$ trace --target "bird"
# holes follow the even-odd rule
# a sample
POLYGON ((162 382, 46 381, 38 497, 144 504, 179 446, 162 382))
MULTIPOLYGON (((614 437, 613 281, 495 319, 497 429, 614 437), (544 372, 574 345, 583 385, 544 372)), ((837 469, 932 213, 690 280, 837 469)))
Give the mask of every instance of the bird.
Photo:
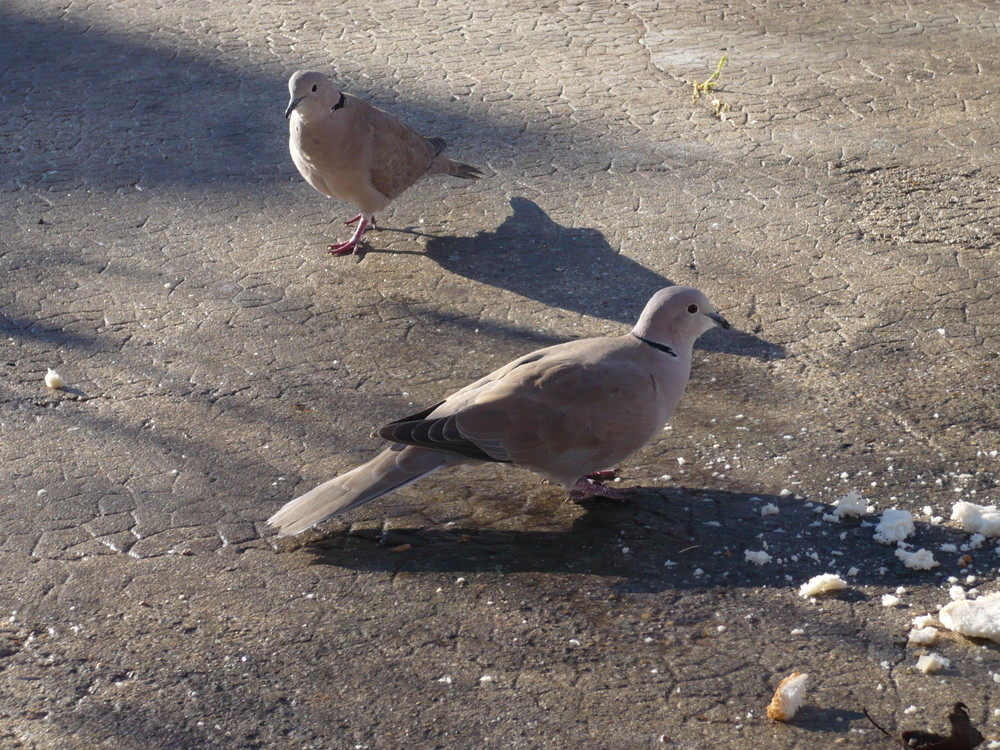
POLYGON ((344 225, 358 224, 349 241, 328 246, 330 254, 341 255, 355 253, 363 234, 369 226, 376 228, 375 214, 426 175, 445 174, 464 179, 478 179, 483 173, 473 166, 452 160, 443 154, 447 144, 444 139, 424 137, 391 114, 353 95, 340 91, 321 72, 301 70, 291 76, 288 83, 290 99, 284 114, 289 121, 289 148, 293 162, 305 180, 323 195, 353 204, 360 213, 344 225))
POLYGON ((536 350, 518 358, 424 410, 381 427, 372 435, 391 441, 391 445, 368 462, 318 486, 284 505, 267 522, 282 535, 296 534, 332 516, 339 515, 403 487, 442 468, 468 462, 501 462, 532 470, 554 484, 561 484, 574 500, 594 496, 624 498, 628 491, 601 485, 611 468, 647 444, 673 415, 689 379, 693 345, 710 328, 731 326, 701 291, 689 286, 671 286, 654 293, 630 332, 617 336, 580 339, 536 350))

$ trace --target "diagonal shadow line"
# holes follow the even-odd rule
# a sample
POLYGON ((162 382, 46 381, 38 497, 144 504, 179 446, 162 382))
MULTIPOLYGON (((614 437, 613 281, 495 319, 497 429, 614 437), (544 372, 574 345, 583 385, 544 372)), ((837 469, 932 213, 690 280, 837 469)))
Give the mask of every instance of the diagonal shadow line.
MULTIPOLYGON (((496 230, 479 232, 475 237, 433 236, 427 242, 426 253, 444 269, 473 280, 507 290, 551 306, 632 326, 646 301, 657 291, 675 282, 614 251, 599 230, 567 227, 554 222, 538 204, 526 198, 515 197, 510 200, 512 213, 496 230)), ((726 332, 710 331, 698 341, 697 349, 735 354, 766 360, 785 357, 785 349, 746 332, 731 330, 726 332)))
POLYGON ((72 332, 59 328, 46 327, 41 322, 20 316, 0 315, 0 335, 12 338, 30 339, 42 342, 56 348, 63 348, 102 349, 107 348, 99 336, 72 332))

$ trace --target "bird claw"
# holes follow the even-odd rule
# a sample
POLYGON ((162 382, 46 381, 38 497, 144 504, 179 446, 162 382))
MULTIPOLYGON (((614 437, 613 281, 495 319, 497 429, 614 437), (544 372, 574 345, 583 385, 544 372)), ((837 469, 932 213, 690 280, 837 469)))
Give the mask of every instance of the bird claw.
POLYGON ((336 256, 348 255, 357 252, 358 244, 356 241, 351 240, 339 244, 329 245, 327 248, 329 254, 336 256))
POLYGON ((369 226, 375 227, 375 221, 373 216, 370 222, 364 216, 360 214, 344 224, 349 225, 357 221, 358 225, 353 235, 348 241, 339 244, 329 245, 327 249, 331 255, 340 256, 358 252, 358 246, 361 238, 369 226))
MULTIPOLYGON (((630 488, 618 489, 607 487, 597 482, 590 480, 589 475, 579 479, 570 491, 568 500, 574 502, 578 502, 590 497, 601 497, 618 500, 626 500, 630 498, 633 493, 635 488, 630 488)), ((598 474, 605 474, 608 472, 598 472, 598 474)))

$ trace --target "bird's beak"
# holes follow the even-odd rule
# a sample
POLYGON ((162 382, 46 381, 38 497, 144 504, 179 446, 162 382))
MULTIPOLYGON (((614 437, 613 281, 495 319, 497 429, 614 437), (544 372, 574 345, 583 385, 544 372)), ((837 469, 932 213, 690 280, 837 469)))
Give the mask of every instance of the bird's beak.
POLYGON ((299 97, 291 100, 285 112, 285 119, 289 118, 290 115, 300 103, 304 97, 299 97))
POLYGON ((717 325, 724 329, 730 329, 730 323, 718 312, 714 312, 707 314, 717 325))

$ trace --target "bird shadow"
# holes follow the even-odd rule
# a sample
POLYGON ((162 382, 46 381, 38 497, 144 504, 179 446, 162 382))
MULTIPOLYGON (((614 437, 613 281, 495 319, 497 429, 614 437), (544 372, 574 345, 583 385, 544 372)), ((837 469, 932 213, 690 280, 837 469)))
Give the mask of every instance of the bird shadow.
POLYGON ((525 502, 502 495, 476 497, 472 504, 478 507, 488 506, 507 518, 489 526, 466 517, 454 522, 410 525, 395 523, 342 525, 337 531, 319 529, 320 539, 302 540, 313 564, 368 571, 470 574, 480 572, 498 573, 538 572, 618 578, 616 588, 629 592, 654 593, 670 588, 695 588, 707 586, 712 576, 724 576, 729 585, 753 586, 772 581, 768 572, 742 562, 742 552, 756 527, 768 525, 758 510, 763 503, 773 503, 811 520, 813 513, 773 495, 750 496, 744 493, 681 487, 673 488, 637 488, 630 501, 585 500, 573 515, 565 509, 562 492, 552 492, 525 502), (741 558, 738 566, 730 560, 737 550, 741 558), (719 555, 728 548, 731 555, 719 555))
MULTIPOLYGON (((528 198, 514 197, 510 202, 513 212, 494 230, 480 232, 473 237, 431 236, 426 245, 426 255, 452 273, 507 290, 550 306, 629 325, 634 323, 645 301, 657 291, 675 283, 614 250, 599 230, 563 226, 552 220, 538 204, 528 198)), ((765 360, 783 358, 785 349, 746 332, 732 330, 727 332, 709 331, 698 341, 697 348, 706 351, 726 352, 765 360)))

